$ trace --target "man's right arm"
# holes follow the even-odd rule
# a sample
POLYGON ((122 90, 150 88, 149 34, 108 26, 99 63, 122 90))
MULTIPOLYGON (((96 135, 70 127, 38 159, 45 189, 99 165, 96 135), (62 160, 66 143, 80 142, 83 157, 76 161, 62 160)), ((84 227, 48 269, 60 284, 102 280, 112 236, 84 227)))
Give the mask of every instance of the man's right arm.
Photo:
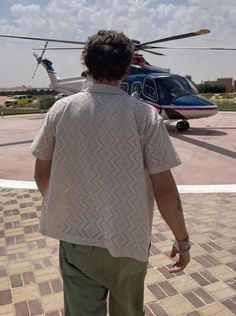
MULTIPOLYGON (((161 215, 173 233, 177 241, 177 248, 174 247, 173 246, 172 253, 172 257, 177 254, 177 249, 181 251, 189 248, 188 234, 185 223, 180 197, 174 180, 171 172, 172 171, 168 170, 166 171, 150 175, 152 183, 154 195, 157 204, 161 215)), ((187 251, 179 254, 179 260, 171 270, 170 268, 170 272, 178 272, 184 269, 190 260, 189 251, 187 251)))

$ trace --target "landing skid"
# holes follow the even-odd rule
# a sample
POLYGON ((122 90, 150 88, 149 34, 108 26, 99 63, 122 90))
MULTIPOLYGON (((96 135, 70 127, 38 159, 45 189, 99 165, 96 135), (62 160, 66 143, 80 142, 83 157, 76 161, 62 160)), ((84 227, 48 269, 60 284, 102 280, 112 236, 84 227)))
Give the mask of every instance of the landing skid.
POLYGON ((176 128, 179 132, 184 131, 189 129, 190 125, 188 121, 184 120, 177 122, 176 127, 176 128))

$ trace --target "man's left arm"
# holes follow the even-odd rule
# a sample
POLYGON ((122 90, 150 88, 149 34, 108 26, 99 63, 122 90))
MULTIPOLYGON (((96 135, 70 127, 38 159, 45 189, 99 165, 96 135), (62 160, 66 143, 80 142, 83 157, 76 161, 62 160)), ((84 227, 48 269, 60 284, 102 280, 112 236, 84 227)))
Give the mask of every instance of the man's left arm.
POLYGON ((34 178, 36 182, 38 188, 43 197, 45 196, 49 183, 51 170, 52 160, 42 160, 37 158, 36 161, 35 165, 35 169, 34 178))

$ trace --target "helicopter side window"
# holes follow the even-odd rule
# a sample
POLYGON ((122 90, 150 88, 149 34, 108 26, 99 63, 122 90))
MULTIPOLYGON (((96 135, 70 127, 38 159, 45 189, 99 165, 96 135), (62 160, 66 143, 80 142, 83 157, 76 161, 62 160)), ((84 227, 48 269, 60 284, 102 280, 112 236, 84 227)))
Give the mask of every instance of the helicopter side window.
POLYGON ((143 92, 146 97, 154 101, 157 101, 158 99, 157 91, 156 88, 154 80, 149 78, 146 78, 144 84, 144 92, 143 92))
POLYGON ((140 82, 134 82, 132 85, 131 93, 132 93, 138 90, 141 91, 142 91, 142 86, 140 82))
POLYGON ((128 84, 123 82, 122 84, 121 82, 120 88, 126 92, 127 94, 128 92, 128 84))

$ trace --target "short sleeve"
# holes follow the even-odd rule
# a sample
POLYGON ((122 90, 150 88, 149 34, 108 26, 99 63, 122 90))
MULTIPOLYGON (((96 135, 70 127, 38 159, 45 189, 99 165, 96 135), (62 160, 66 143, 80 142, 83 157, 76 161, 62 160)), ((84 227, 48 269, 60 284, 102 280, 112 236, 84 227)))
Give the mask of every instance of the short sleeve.
POLYGON ((149 174, 153 174, 165 171, 181 164, 181 161, 177 153, 174 148, 169 136, 165 125, 162 118, 156 113, 154 118, 146 130, 144 137, 144 162, 146 170, 149 174))
POLYGON ((39 159, 44 160, 52 160, 54 150, 55 142, 55 115, 53 115, 53 111, 49 110, 43 123, 39 131, 36 135, 30 148, 32 155, 39 159))

